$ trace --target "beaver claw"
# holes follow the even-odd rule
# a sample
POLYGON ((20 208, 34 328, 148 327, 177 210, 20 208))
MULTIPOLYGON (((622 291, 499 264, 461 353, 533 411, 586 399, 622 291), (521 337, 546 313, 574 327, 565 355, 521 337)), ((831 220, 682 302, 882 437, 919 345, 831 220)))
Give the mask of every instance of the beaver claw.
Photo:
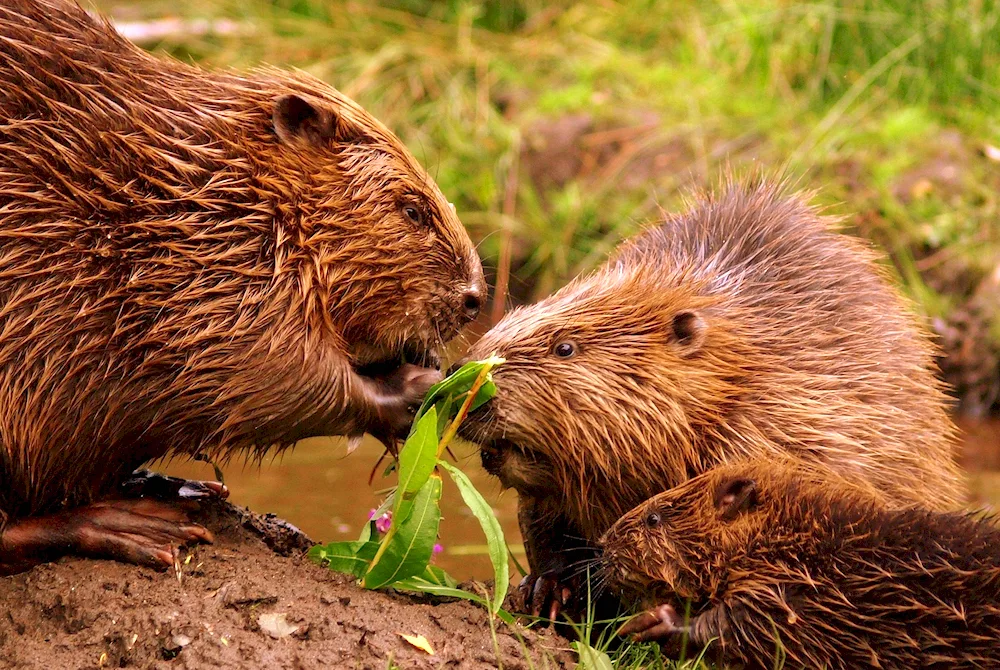
POLYGON ((99 503, 73 512, 77 518, 73 534, 78 554, 100 558, 112 558, 123 561, 162 569, 173 565, 177 557, 178 545, 201 542, 211 543, 214 539, 212 533, 202 526, 189 520, 187 513, 197 508, 197 504, 192 502, 171 504, 150 499, 118 500, 99 503))
POLYGON ((132 476, 121 484, 120 494, 126 498, 153 498, 161 500, 193 500, 214 497, 225 499, 229 497, 229 490, 222 482, 190 480, 168 476, 144 469, 133 471, 132 476))
POLYGON ((668 604, 664 604, 635 616, 625 623, 616 633, 620 636, 626 636, 631 635, 633 641, 655 641, 662 642, 672 640, 676 635, 688 633, 688 629, 683 626, 683 621, 674 608, 668 604))
POLYGON ((542 616, 542 611, 546 612, 550 621, 555 621, 560 612, 568 603, 573 592, 571 588, 560 581, 559 576, 559 571, 544 572, 540 577, 530 574, 524 577, 518 587, 519 606, 522 612, 538 617, 542 616))
POLYGON ((663 604, 640 614, 627 621, 616 633, 621 636, 629 636, 633 642, 656 642, 660 643, 666 656, 673 658, 684 658, 687 654, 702 647, 692 636, 692 629, 670 604, 663 604))

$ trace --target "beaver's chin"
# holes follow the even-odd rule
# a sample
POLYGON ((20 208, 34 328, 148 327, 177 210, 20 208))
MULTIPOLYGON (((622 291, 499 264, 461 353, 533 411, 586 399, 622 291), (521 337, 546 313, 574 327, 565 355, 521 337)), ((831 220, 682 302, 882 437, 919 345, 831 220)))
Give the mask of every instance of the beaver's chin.
POLYGON ((394 348, 364 343, 352 347, 352 358, 356 369, 360 374, 371 377, 376 377, 390 374, 405 363, 440 370, 441 364, 440 352, 435 348, 428 346, 423 340, 412 339, 405 342, 401 346, 394 348))
POLYGON ((485 470, 498 478, 505 488, 512 488, 524 495, 538 495, 555 491, 552 463, 543 456, 525 449, 515 443, 505 439, 499 439, 480 444, 481 461, 485 470))
POLYGON ((639 575, 608 574, 607 588, 632 610, 640 610, 651 609, 664 604, 669 604, 681 615, 695 616, 709 608, 711 604, 708 599, 691 599, 685 598, 675 592, 664 582, 654 581, 639 575))
POLYGON ((643 580, 636 574, 620 572, 613 568, 605 568, 604 574, 606 587, 624 603, 635 609, 651 607, 648 601, 657 599, 659 595, 653 592, 651 583, 647 580, 643 580))

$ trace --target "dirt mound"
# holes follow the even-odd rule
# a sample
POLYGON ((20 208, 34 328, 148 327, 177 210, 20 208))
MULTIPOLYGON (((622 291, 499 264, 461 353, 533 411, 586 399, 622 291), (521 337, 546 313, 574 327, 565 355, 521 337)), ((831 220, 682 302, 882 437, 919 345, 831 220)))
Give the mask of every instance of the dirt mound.
POLYGON ((356 586, 350 578, 324 570, 305 559, 302 550, 310 544, 308 538, 275 517, 256 515, 223 502, 205 508, 198 519, 216 533, 215 545, 199 547, 184 558, 179 575, 103 561, 68 559, 0 580, 0 667, 7 668, 311 668, 497 668, 528 668, 528 653, 537 667, 574 667, 567 640, 550 633, 508 628, 499 622, 494 642, 485 610, 465 602, 436 602, 417 596, 366 591, 356 586), (424 636, 436 652, 432 656, 408 644, 400 634, 424 636))

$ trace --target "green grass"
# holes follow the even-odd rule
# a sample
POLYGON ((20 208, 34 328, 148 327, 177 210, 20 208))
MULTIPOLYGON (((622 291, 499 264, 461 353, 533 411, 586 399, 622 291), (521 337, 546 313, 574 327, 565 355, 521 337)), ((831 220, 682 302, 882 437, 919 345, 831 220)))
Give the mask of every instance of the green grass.
MULTIPOLYGON (((264 61, 303 68, 327 80, 362 103, 397 132, 426 163, 478 239, 487 264, 495 267, 506 233, 510 238, 517 294, 535 299, 600 261, 613 245, 663 208, 678 207, 686 185, 710 183, 721 165, 754 162, 803 177, 802 184, 822 188, 821 200, 855 217, 861 231, 901 255, 921 259, 947 246, 978 272, 1000 245, 996 229, 996 166, 978 153, 984 144, 1000 142, 1000 2, 989 0, 844 0, 826 3, 754 2, 479 2, 404 0, 380 3, 309 0, 152 0, 139 3, 141 14, 231 18, 253 27, 253 35, 234 37, 183 36, 150 46, 206 64, 243 67, 264 61), (900 181, 940 156, 939 138, 959 133, 961 172, 956 187, 923 189, 915 200, 899 190, 900 181), (547 181, 553 158, 520 151, 553 138, 544 127, 581 113, 591 120, 575 148, 555 161, 585 163, 547 181), (615 141, 605 130, 620 131, 625 141, 615 141)), ((918 277, 904 277, 913 296, 928 301, 918 277)))
MULTIPOLYGON (((184 34, 145 46, 208 65, 242 68, 264 62, 305 69, 350 94, 395 130, 421 159, 456 206, 480 247, 487 268, 511 267, 510 291, 518 301, 537 299, 601 261, 617 242, 664 209, 679 208, 689 187, 709 185, 725 166, 757 165, 796 177, 803 186, 821 189, 817 201, 846 218, 847 229, 873 239, 887 249, 907 291, 931 317, 945 317, 962 308, 982 281, 1000 264, 1000 169, 982 151, 1000 140, 1000 0, 839 0, 825 3, 772 0, 698 2, 635 0, 578 2, 393 0, 380 3, 319 0, 152 0, 128 3, 100 0, 129 18, 171 15, 235 20, 253 30, 247 35, 214 37, 184 34)), ((983 333, 1000 332, 988 322, 983 333)))

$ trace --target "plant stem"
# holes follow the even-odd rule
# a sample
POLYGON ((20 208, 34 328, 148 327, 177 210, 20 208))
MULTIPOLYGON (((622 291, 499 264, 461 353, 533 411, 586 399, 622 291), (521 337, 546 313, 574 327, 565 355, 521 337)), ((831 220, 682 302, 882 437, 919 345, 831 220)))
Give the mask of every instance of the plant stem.
POLYGON ((477 377, 471 386, 466 398, 455 417, 448 425, 443 434, 438 446, 437 455, 439 459, 445 449, 457 433, 457 429, 468 413, 470 407, 479 390, 486 380, 493 365, 488 363, 482 369, 477 377))

